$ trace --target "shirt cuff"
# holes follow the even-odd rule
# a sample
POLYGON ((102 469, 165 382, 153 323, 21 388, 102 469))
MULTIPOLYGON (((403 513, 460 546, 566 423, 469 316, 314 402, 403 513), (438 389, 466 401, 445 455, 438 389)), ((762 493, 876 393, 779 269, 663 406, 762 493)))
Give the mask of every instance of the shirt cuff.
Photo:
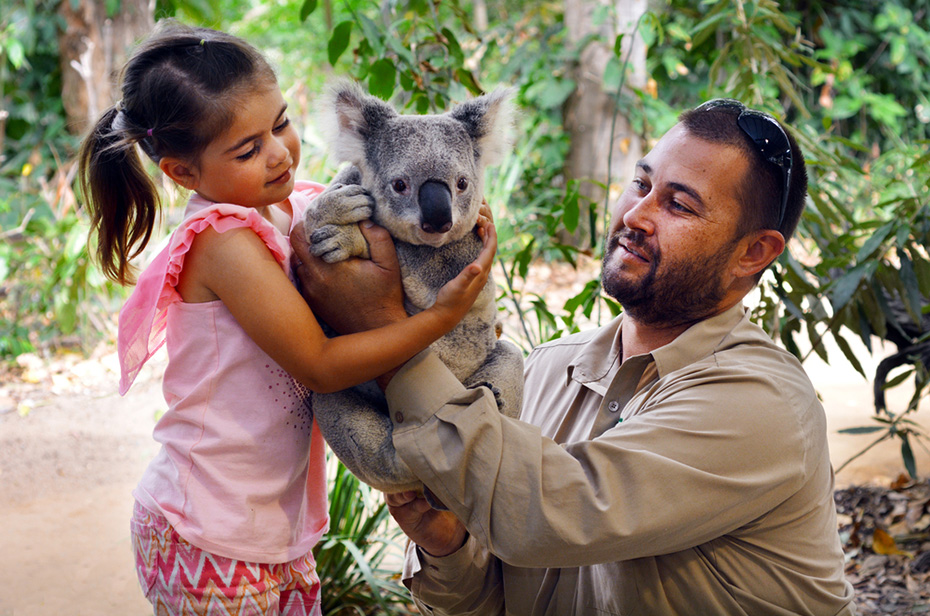
POLYGON ((386 388, 385 393, 395 432, 412 429, 423 424, 452 399, 460 394, 465 393, 466 389, 451 372, 437 355, 427 348, 409 360, 393 377, 386 388))
POLYGON ((461 581, 464 575, 473 568, 480 556, 477 550, 477 542, 469 535, 461 548, 451 554, 441 557, 430 555, 411 541, 404 568, 403 579, 408 580, 421 571, 425 572, 431 579, 440 584, 448 582, 453 585, 461 581))

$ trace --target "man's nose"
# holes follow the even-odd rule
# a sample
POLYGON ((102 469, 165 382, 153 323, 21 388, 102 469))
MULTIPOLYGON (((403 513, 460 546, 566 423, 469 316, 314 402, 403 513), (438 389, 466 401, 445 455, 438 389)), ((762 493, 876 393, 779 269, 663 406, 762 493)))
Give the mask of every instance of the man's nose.
POLYGON ((650 236, 655 230, 655 214, 657 206, 656 200, 653 192, 649 192, 644 196, 631 200, 627 203, 621 202, 619 209, 625 227, 642 231, 650 236))

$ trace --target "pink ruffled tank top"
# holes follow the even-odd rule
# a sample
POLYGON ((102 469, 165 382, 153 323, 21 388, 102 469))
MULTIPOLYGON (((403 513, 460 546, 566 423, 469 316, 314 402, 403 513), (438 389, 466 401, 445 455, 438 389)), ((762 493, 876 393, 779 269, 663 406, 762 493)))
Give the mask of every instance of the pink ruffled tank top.
MULTIPOLYGON (((290 245, 288 239, 254 209, 228 204, 212 204, 195 195, 189 201, 185 218, 164 249, 140 277, 135 290, 120 312, 118 350, 122 372, 120 392, 125 394, 145 362, 165 343, 169 357, 162 388, 169 408, 154 428, 154 437, 162 447, 148 467, 133 494, 141 505, 164 516, 183 538, 201 549, 221 556, 253 562, 283 563, 307 554, 328 528, 324 443, 309 406, 309 391, 288 375, 248 337, 221 301, 185 304, 175 288, 188 250, 197 234, 210 226, 219 232, 248 226, 261 238, 284 270, 289 271, 290 245)), ((296 222, 310 200, 325 188, 317 183, 298 182, 290 201, 296 222)))

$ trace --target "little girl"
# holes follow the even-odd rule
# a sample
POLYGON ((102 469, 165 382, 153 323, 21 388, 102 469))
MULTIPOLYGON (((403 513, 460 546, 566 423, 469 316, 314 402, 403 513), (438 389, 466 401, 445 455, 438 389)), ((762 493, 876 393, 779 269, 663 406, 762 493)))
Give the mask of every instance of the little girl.
POLYGON ((137 48, 121 74, 122 100, 102 115, 83 145, 80 157, 82 187, 98 242, 97 257, 105 274, 123 284, 133 281, 129 262, 148 244, 160 203, 153 182, 144 169, 136 145, 174 182, 192 191, 183 222, 144 273, 120 314, 118 345, 122 371, 120 393, 125 393, 147 359, 165 342, 169 353, 163 388, 169 408, 153 430, 162 447, 133 493, 136 500, 131 526, 138 576, 156 614, 319 614, 319 580, 310 550, 328 528, 323 442, 308 405, 308 390, 330 392, 368 381, 403 363, 449 330, 463 317, 483 287, 497 246, 493 225, 485 219, 478 226, 486 246, 479 258, 443 289, 433 307, 390 327, 328 340, 289 277, 290 246, 287 237, 308 202, 324 188, 318 184, 294 181, 301 148, 272 68, 252 46, 230 35, 167 21, 137 48))

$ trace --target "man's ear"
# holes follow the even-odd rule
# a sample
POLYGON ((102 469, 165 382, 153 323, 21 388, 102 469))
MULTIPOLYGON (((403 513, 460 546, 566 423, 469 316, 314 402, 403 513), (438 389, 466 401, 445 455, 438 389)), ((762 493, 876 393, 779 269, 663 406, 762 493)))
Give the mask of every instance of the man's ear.
POLYGON ((742 251, 736 264, 735 274, 740 277, 745 276, 750 277, 765 269, 769 265, 782 253, 785 247, 785 239, 779 231, 770 229, 764 229, 748 234, 740 243, 742 251))
POLYGON ((163 157, 158 164, 159 168, 174 181, 181 186, 191 190, 195 190, 199 183, 199 175, 194 167, 188 163, 172 157, 163 157))

